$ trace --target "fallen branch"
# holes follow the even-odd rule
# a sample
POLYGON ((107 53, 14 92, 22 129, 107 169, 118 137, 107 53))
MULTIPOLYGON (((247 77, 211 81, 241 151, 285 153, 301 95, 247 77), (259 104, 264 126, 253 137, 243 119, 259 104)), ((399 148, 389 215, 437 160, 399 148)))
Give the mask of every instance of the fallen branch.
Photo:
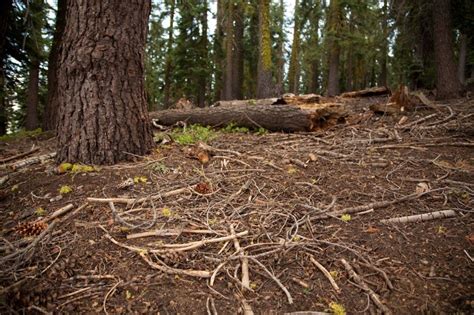
POLYGON ((413 200, 417 199, 425 195, 438 191, 444 190, 446 188, 439 188, 431 190, 421 193, 415 193, 391 200, 375 202, 364 205, 353 207, 351 207, 331 212, 327 213, 323 213, 310 218, 311 220, 339 216, 343 214, 348 214, 360 212, 365 211, 372 209, 384 208, 391 205, 406 201, 413 200))
POLYGON ((7 167, 12 169, 15 170, 34 164, 41 163, 48 160, 53 158, 56 156, 56 152, 52 152, 54 153, 45 154, 45 155, 36 156, 16 162, 11 164, 7 164, 7 167))
MULTIPOLYGON (((47 223, 47 222, 51 221, 60 216, 63 215, 68 212, 74 207, 73 204, 69 204, 59 209, 54 212, 49 216, 44 219, 43 221, 47 223)), ((81 206, 84 207, 85 205, 81 206)))
MULTIPOLYGON (((248 258, 246 257, 242 257, 241 262, 242 274, 242 278, 241 283, 242 281, 242 286, 247 289, 250 289, 249 271, 248 258)), ((244 255, 242 248, 241 250, 240 244, 237 237, 234 237, 233 242, 234 242, 234 246, 236 250, 236 253, 244 255)), ((233 226, 231 223, 230 228, 231 234, 232 236, 236 236, 236 234, 233 226)))
POLYGON ((184 275, 193 277, 206 278, 210 278, 211 276, 211 272, 204 270, 186 270, 174 268, 168 266, 162 262, 160 262, 160 264, 155 263, 150 259, 146 253, 142 252, 138 253, 142 258, 148 265, 154 269, 157 269, 168 274, 179 275, 184 275))
MULTIPOLYGON (((145 202, 149 200, 159 200, 159 199, 178 195, 182 193, 190 191, 190 187, 184 187, 163 193, 156 194, 148 197, 138 198, 98 198, 90 197, 86 199, 90 202, 103 203, 111 203, 109 202, 126 204, 141 203, 145 202)), ((193 189, 195 187, 191 187, 193 189)))
POLYGON ((437 211, 433 212, 407 216, 393 218, 381 220, 380 222, 383 223, 404 223, 419 222, 433 220, 438 219, 442 219, 456 216, 456 212, 452 210, 445 210, 441 211, 437 211))
POLYGON ((133 239, 145 237, 158 236, 178 236, 184 233, 195 234, 216 234, 219 232, 223 232, 221 231, 201 230, 191 229, 163 229, 159 230, 149 231, 139 233, 131 234, 127 234, 127 239, 133 239))
POLYGON ((385 95, 390 94, 390 90, 386 87, 382 86, 384 87, 375 87, 361 90, 342 93, 340 96, 344 98, 366 97, 373 96, 385 95))
POLYGON ((326 268, 317 261, 315 259, 312 255, 309 255, 310 259, 310 260, 324 275, 329 281, 330 283, 337 293, 340 293, 341 291, 334 279, 326 268))
POLYGON ((29 155, 36 152, 41 148, 37 147, 35 149, 34 145, 33 148, 30 150, 29 151, 18 154, 2 159, 0 159, 0 164, 6 163, 12 161, 29 155))
POLYGON ((260 266, 270 277, 270 278, 276 282, 278 286, 282 289, 285 294, 286 294, 287 298, 289 304, 293 304, 293 300, 291 295, 289 291, 287 289, 274 274, 270 272, 261 262, 254 258, 250 256, 246 256, 260 266))
POLYGON ((351 278, 366 292, 374 303, 383 313, 388 314, 392 314, 390 310, 382 303, 380 297, 370 288, 368 286, 353 269, 351 265, 344 259, 339 260, 341 261, 341 262, 344 266, 350 277, 351 278))

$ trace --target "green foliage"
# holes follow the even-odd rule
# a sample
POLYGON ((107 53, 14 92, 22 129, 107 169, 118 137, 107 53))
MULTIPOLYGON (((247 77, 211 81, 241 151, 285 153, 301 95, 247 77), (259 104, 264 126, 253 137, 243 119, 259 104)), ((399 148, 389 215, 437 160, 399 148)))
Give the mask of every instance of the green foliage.
POLYGON ((65 195, 71 193, 73 190, 70 186, 66 185, 64 185, 60 187, 59 192, 61 195, 65 195))
POLYGON ((20 129, 19 131, 1 136, 0 137, 0 141, 10 141, 27 138, 33 138, 38 136, 42 134, 43 130, 40 128, 34 130, 30 131, 24 130, 25 129, 20 129))
POLYGON ((173 140, 182 145, 188 145, 196 143, 200 141, 206 143, 217 137, 216 132, 209 127, 205 127, 198 125, 190 125, 190 126, 173 130, 171 136, 173 140))
POLYGON ((235 124, 235 123, 231 123, 229 124, 221 130, 225 133, 248 133, 250 132, 249 128, 245 127, 240 127, 235 124))

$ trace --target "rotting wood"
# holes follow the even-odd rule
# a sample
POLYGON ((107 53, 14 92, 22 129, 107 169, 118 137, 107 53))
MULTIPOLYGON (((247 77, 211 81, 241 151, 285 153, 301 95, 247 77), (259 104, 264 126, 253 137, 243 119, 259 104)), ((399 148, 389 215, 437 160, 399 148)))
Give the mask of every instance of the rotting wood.
POLYGON ((342 93, 340 96, 344 98, 367 97, 374 96, 386 95, 390 94, 390 89, 386 88, 388 87, 382 86, 384 87, 375 87, 361 90, 342 93))
POLYGON ((0 168, 8 168, 14 170, 14 171, 28 166, 33 164, 42 163, 46 161, 55 157, 56 156, 56 152, 52 152, 52 153, 45 154, 43 155, 35 156, 15 162, 13 163, 1 165, 0 168))
POLYGON ((433 212, 414 215, 399 217, 382 220, 379 222, 384 223, 407 223, 427 221, 431 220, 448 218, 456 216, 456 212, 453 210, 444 210, 442 211, 437 211, 433 212))
POLYGON ((342 104, 316 104, 317 106, 309 105, 303 109, 296 106, 284 105, 236 105, 231 107, 225 106, 205 108, 199 108, 185 111, 173 110, 165 110, 150 113, 150 117, 156 121, 159 125, 173 125, 180 121, 184 121, 189 124, 197 124, 206 125, 214 127, 222 127, 232 123, 240 127, 254 128, 264 128, 270 131, 297 132, 304 131, 313 131, 330 127, 338 123, 343 123, 349 113, 346 107, 342 104))

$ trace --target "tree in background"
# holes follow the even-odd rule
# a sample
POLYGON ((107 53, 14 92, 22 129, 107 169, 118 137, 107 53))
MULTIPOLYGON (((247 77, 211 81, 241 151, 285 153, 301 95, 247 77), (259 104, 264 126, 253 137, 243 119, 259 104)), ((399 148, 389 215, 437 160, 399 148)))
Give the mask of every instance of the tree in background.
POLYGON ((340 0, 331 0, 328 12, 327 31, 328 62, 328 70, 327 89, 326 94, 329 96, 334 96, 339 94, 339 65, 341 48, 340 47, 340 40, 343 15, 340 0))
POLYGON ((451 11, 450 0, 433 0, 433 23, 434 45, 436 64, 436 77, 437 99, 445 99, 459 96, 461 89, 461 85, 457 75, 456 66, 454 59, 451 18, 450 9, 451 11))
POLYGON ((288 91, 291 93, 298 93, 299 91, 300 63, 299 65, 300 45, 300 34, 302 26, 304 22, 302 18, 302 12, 301 7, 298 1, 299 0, 295 0, 295 5, 294 24, 292 45, 290 58, 289 62, 288 79, 288 91))
POLYGON ((149 1, 130 1, 112 0, 105 2, 69 0, 67 4, 66 24, 62 40, 58 62, 58 161, 79 162, 91 164, 111 164, 130 158, 130 154, 143 155, 150 151, 153 143, 146 105, 144 85, 144 58, 148 19, 151 5, 149 1))
POLYGON ((8 54, 7 53, 7 47, 8 43, 7 38, 7 34, 11 20, 12 13, 13 9, 13 0, 5 0, 0 2, 0 135, 4 135, 6 133, 8 120, 7 119, 7 103, 6 80, 5 65, 8 54))
POLYGON ((58 105, 57 100, 58 91, 57 88, 57 64, 60 53, 61 42, 66 22, 66 10, 67 6, 66 4, 67 0, 58 0, 57 5, 57 10, 54 30, 52 44, 49 54, 48 60, 47 85, 47 96, 42 124, 44 130, 56 130, 57 116, 58 105))
POLYGON ((269 0, 259 0, 258 5, 259 37, 258 63, 257 84, 257 92, 256 94, 257 98, 265 98, 274 96, 275 90, 272 78, 272 52, 269 17, 270 18, 269 0))

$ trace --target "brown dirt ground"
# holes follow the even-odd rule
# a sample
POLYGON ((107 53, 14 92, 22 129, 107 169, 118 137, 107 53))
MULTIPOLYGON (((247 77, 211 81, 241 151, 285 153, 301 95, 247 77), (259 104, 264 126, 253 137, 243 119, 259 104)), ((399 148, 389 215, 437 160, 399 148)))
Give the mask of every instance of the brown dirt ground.
MULTIPOLYGON (((341 304, 348 314, 380 312, 365 291, 349 277, 340 259, 348 261, 365 283, 394 314, 432 314, 445 313, 472 314, 474 310, 474 252, 473 211, 474 189, 473 122, 474 100, 462 99, 440 104, 438 116, 406 129, 395 128, 400 117, 372 115, 368 108, 371 103, 386 101, 382 98, 352 99, 354 114, 346 123, 321 132, 294 134, 271 133, 263 135, 235 133, 221 134, 208 144, 219 150, 205 166, 189 156, 188 148, 175 143, 160 145, 150 156, 128 163, 100 168, 98 172, 78 174, 56 174, 51 160, 12 172, 9 179, 0 189, 0 313, 96 313, 213 314, 214 307, 220 315, 241 313, 244 299, 257 314, 277 314, 300 311, 331 311, 330 302, 341 304), (74 205, 72 212, 59 220, 53 230, 32 249, 12 258, 8 256, 31 243, 34 238, 22 238, 12 229, 20 223, 40 220, 34 209, 41 207, 49 214, 69 203, 74 205), (238 238, 244 254, 249 256, 250 290, 240 288, 241 261, 232 241, 211 243, 190 250, 146 255, 146 249, 163 249, 164 244, 179 244, 228 235, 231 223, 237 232, 248 231, 247 235, 238 238), (182 187, 191 187, 199 183, 207 183, 214 191, 206 196, 190 191, 133 205, 114 204, 118 215, 115 219, 108 203, 90 202, 78 212, 73 212, 91 197, 143 197, 160 194, 182 187), (456 210, 456 217, 406 224, 384 224, 379 220, 449 209, 456 210), (206 229, 209 234, 182 233, 170 236, 154 236, 127 240, 126 235, 156 229, 206 229), (197 270, 214 271, 219 264, 224 263, 211 289, 208 279, 176 274, 177 270, 197 270), (336 292, 325 277, 310 261, 309 254, 330 271, 342 291, 336 292), (395 200, 416 192, 417 185, 431 192, 385 206, 371 203, 395 200), (117 187, 123 180, 145 175, 147 181, 124 190, 117 187), (295 301, 289 305, 286 294, 260 265, 252 259, 256 259, 283 284, 295 301), (353 213, 347 222, 341 220, 341 212, 353 206, 366 206, 353 213), (162 267, 164 263, 171 268, 163 272, 148 265, 140 254, 162 267), (58 189, 67 184, 74 190, 57 201, 58 189), (120 243, 140 247, 136 250, 115 245, 106 236, 106 232, 120 243), (334 201, 328 218, 314 218, 334 201), (449 105, 455 113, 449 120, 449 108, 443 105, 449 105), (389 289, 384 273, 394 286, 389 289)), ((41 148, 37 155, 54 151, 54 138, 38 137, 0 143, 0 159, 29 150, 33 143, 41 148)), ((433 110, 420 109, 406 114, 406 124, 431 114, 433 110)), ((12 170, 5 164, 0 173, 5 175, 12 170)))

